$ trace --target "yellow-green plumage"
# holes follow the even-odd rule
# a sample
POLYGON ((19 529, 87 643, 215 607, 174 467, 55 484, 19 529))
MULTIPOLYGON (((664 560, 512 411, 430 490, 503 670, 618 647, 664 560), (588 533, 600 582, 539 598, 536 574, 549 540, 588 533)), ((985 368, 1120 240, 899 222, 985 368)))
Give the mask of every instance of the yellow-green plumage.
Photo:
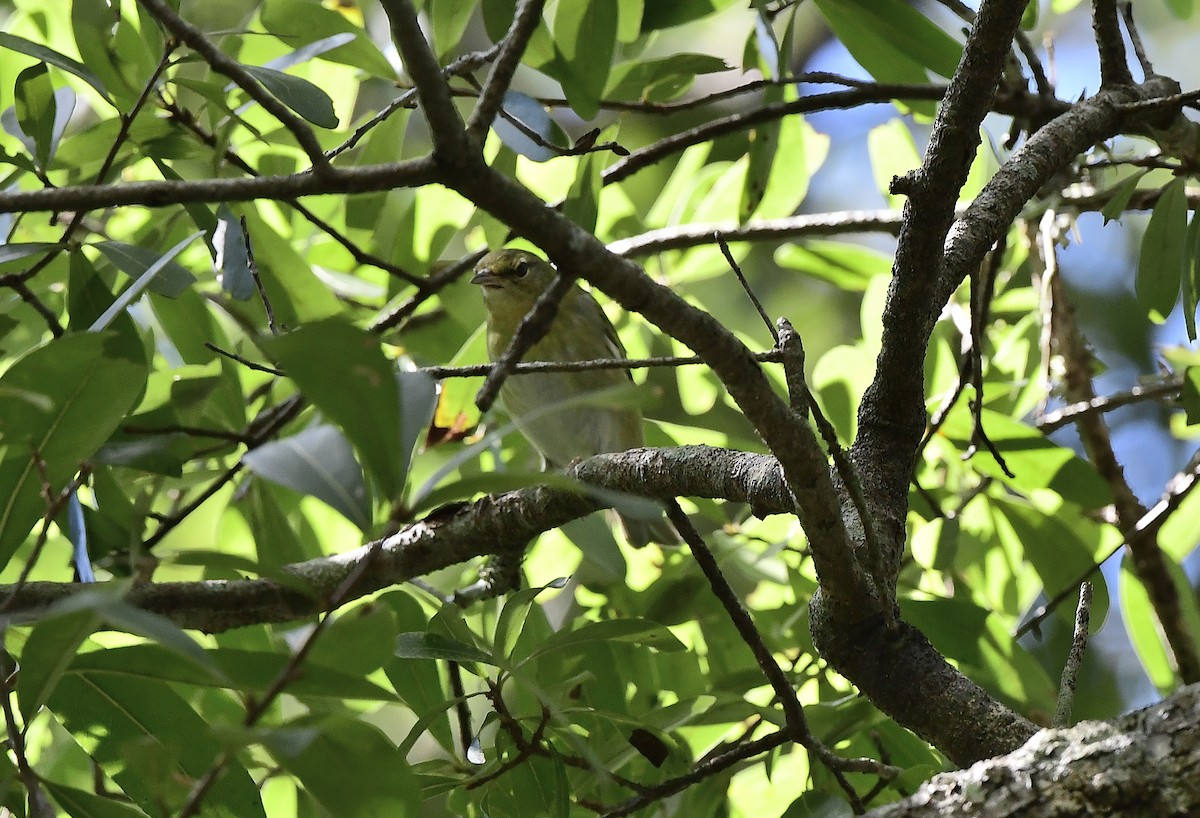
MULTIPOLYGON (((549 466, 562 466, 578 458, 639 447, 644 443, 641 413, 636 408, 576 401, 556 412, 553 405, 602 390, 631 384, 629 371, 609 369, 578 372, 521 374, 508 377, 499 394, 504 407, 549 466)), ((487 348, 493 361, 504 353, 521 321, 556 277, 555 269, 534 254, 514 249, 503 249, 488 254, 476 266, 472 282, 481 286, 487 313, 487 348)), ((575 361, 626 357, 615 331, 597 302, 580 287, 572 285, 564 296, 548 332, 523 357, 530 361, 575 361)), ((621 518, 628 540, 638 546, 651 542, 674 543, 679 539, 666 520, 636 520, 621 518)))

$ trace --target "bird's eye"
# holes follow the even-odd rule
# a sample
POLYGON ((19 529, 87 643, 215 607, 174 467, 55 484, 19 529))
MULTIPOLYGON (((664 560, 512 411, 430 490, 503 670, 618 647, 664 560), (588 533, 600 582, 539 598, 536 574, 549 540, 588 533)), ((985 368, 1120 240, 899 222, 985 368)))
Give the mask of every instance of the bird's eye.
POLYGON ((528 261, 521 261, 516 266, 514 270, 514 275, 517 277, 524 277, 529 271, 531 266, 528 261))

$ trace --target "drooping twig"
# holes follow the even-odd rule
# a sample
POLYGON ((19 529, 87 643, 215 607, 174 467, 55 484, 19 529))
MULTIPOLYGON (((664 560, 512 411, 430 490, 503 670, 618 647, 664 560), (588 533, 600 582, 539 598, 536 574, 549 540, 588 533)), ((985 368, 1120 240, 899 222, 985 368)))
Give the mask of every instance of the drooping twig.
POLYGON ((777 347, 780 340, 778 331, 766 312, 761 302, 750 286, 738 263, 734 258, 726 241, 719 231, 715 231, 713 236, 726 260, 750 300, 769 331, 777 347))
POLYGON ((239 221, 246 257, 247 265, 264 309, 268 326, 273 336, 279 334, 279 328, 276 323, 273 309, 261 278, 259 270, 254 258, 253 249, 246 218, 242 216, 239 221))

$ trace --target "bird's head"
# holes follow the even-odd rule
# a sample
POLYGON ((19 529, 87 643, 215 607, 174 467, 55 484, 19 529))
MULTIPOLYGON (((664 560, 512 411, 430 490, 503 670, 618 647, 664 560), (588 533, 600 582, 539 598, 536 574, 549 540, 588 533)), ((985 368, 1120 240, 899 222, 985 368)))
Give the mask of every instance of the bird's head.
POLYGON ((477 263, 471 283, 481 286, 486 306, 493 315, 500 311, 518 313, 521 317, 530 309, 536 300, 553 282, 556 272, 548 262, 529 252, 517 249, 501 249, 488 254, 477 263))

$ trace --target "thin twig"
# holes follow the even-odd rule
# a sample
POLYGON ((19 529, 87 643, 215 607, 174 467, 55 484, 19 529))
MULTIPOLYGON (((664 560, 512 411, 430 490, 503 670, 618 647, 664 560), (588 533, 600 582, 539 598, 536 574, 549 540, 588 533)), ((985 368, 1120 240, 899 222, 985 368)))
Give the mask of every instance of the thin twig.
POLYGON ((475 403, 480 412, 485 412, 492 406, 504 382, 525 353, 548 333, 556 316, 560 302, 574 285, 574 277, 560 270, 551 284, 537 299, 527 314, 523 317, 505 351, 493 364, 484 383, 476 394, 475 403))
MULTIPOLYGON (((1145 77, 1149 78, 1155 73, 1152 66, 1134 20, 1132 3, 1127 0, 1122 0, 1119 4, 1120 9, 1123 14, 1127 31, 1137 59, 1145 77)), ((1106 5, 1112 0, 1102 0, 1106 5)))
POLYGON ((210 342, 205 342, 204 346, 218 355, 228 358, 250 369, 281 377, 286 375, 285 371, 266 365, 257 363, 231 351, 225 350, 210 342))
POLYGON ((1055 431, 1085 416, 1096 413, 1105 413, 1127 406, 1149 400, 1177 395, 1183 387, 1183 379, 1178 375, 1160 383, 1143 386, 1135 386, 1126 391, 1094 397, 1088 400, 1082 400, 1043 414, 1036 421, 1037 428, 1045 434, 1055 431))
POLYGON ((858 763, 837 756, 820 742, 810 731, 804 711, 790 682, 762 638, 750 615, 726 580, 715 557, 676 500, 672 499, 665 502, 668 518, 689 547, 695 560, 744 643, 750 648, 761 671, 766 678, 783 710, 788 730, 793 740, 806 748, 821 761, 842 788, 855 811, 861 814, 863 806, 855 790, 842 774, 846 763, 858 763))
POLYGON ((246 218, 243 214, 239 221, 243 243, 246 255, 247 265, 263 306, 267 321, 268 327, 272 335, 279 335, 279 329, 276 322, 273 308, 262 281, 260 273, 254 257, 253 248, 246 218))
POLYGON ((761 302, 750 286, 738 263, 734 258, 724 238, 719 231, 715 231, 713 236, 726 260, 736 276, 744 291, 756 309, 769 331, 775 344, 779 345, 780 337, 775 325, 768 316, 761 302))
POLYGON ((1080 585, 1080 596, 1076 614, 1071 647, 1062 673, 1055 715, 1051 727, 1062 728, 1069 725, 1080 667, 1088 644, 1090 613, 1092 598, 1092 583, 1085 581, 1080 585))
MULTIPOLYGON (((634 359, 611 358, 582 361, 534 361, 516 363, 509 374, 591 371, 595 370, 673 367, 704 364, 703 360, 697 356, 667 356, 654 358, 634 359)), ((421 367, 416 370, 427 374, 436 379, 485 376, 494 370, 495 363, 456 367, 436 366, 421 367)), ((761 362, 779 362, 784 357, 777 349, 754 353, 752 357, 761 362)))

